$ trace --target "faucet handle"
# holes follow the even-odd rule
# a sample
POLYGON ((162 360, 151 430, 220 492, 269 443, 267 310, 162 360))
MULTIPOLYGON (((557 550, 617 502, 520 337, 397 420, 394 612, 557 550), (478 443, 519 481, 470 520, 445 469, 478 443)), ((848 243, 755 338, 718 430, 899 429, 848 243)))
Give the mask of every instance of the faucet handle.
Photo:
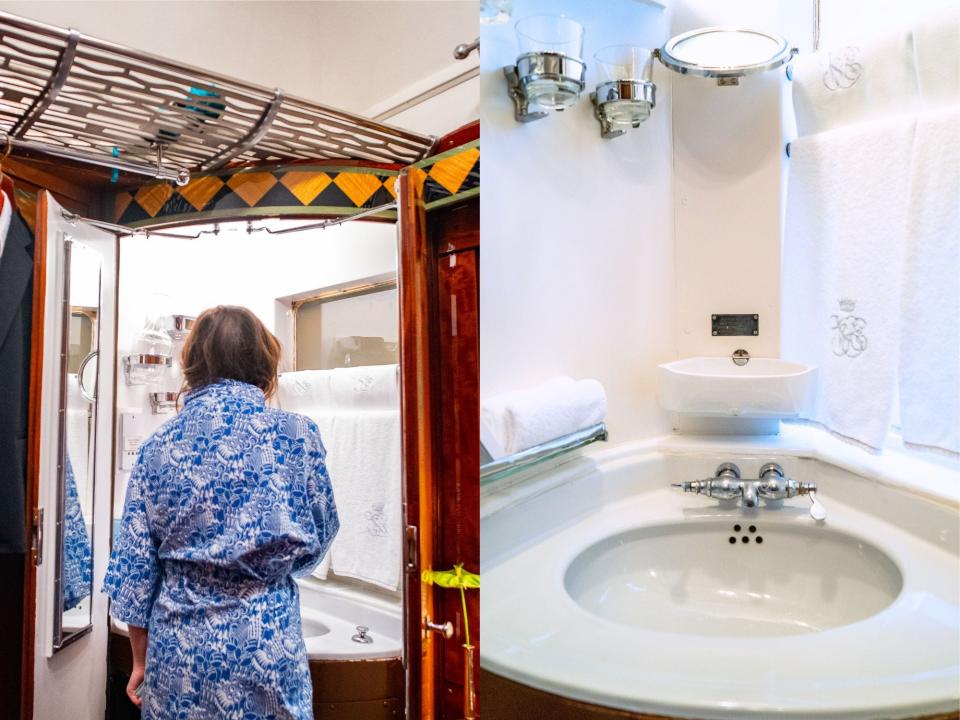
POLYGON ((799 487, 799 494, 805 494, 809 496, 811 501, 810 514, 813 519, 819 522, 824 521, 827 515, 827 511, 824 505, 817 499, 817 485, 814 481, 807 483, 801 483, 799 487))
POLYGON ((810 491, 809 494, 812 504, 810 510, 811 517, 817 521, 824 521, 827 515, 827 511, 824 505, 820 503, 817 497, 816 491, 810 491))

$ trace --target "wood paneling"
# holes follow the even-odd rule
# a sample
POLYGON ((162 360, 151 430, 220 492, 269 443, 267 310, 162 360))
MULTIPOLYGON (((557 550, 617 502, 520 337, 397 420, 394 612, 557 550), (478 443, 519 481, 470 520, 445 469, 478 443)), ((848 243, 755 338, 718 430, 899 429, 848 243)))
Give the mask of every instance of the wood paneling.
POLYGON ((100 173, 87 172, 51 165, 41 164, 35 161, 27 162, 10 158, 3 163, 3 171, 13 177, 17 188, 32 193, 36 193, 43 189, 49 190, 61 205, 73 211, 90 217, 94 210, 97 199, 97 192, 91 188, 104 181, 100 178, 100 173))
MULTIPOLYGON (((650 715, 603 707, 558 696, 517 683, 487 671, 481 671, 482 696, 487 717, 496 720, 697 720, 693 718, 680 718, 676 716, 650 715)), ((960 720, 960 711, 913 718, 915 720, 960 720)))
POLYGON ((398 657, 386 659, 356 660, 310 660, 310 671, 313 684, 315 708, 324 703, 343 703, 389 699, 402 699, 404 692, 404 675, 402 663, 398 657))
POLYGON ((435 258, 428 252, 422 198, 411 171, 403 171, 398 180, 398 273, 400 316, 400 340, 403 503, 406 524, 417 528, 416 567, 406 568, 404 576, 404 635, 406 652, 406 703, 410 717, 434 720, 435 690, 433 671, 437 649, 435 635, 422 631, 424 615, 434 618, 433 588, 420 582, 420 571, 432 568, 434 521, 436 513, 434 423, 435 414, 433 389, 436 385, 432 346, 436 339, 430 332, 434 326, 432 298, 434 294, 435 258))
POLYGON ((440 138, 432 154, 437 155, 480 138, 480 121, 474 121, 458 128, 440 138))
MULTIPOLYGON (((38 197, 35 239, 31 346, 26 487, 26 506, 28 523, 32 522, 33 511, 37 506, 40 458, 39 454, 41 419, 40 405, 43 358, 45 297, 46 291, 46 278, 47 194, 42 192, 38 197)), ((32 555, 28 549, 24 561, 23 621, 21 703, 21 720, 33 720, 35 622, 36 618, 36 569, 32 555)))
MULTIPOLYGON (((479 225, 478 201, 472 200, 465 204, 433 211, 428 217, 428 232, 431 248, 437 253, 439 350, 439 384, 442 421, 439 425, 440 493, 436 564, 445 569, 462 562, 467 571, 479 573, 479 225)), ((456 720, 464 715, 464 628, 462 603, 459 591, 452 589, 437 589, 440 620, 454 622, 454 636, 444 640, 438 675, 443 678, 440 697, 443 720, 456 720)), ((467 608, 472 642, 479 657, 479 591, 467 591, 467 608)))
MULTIPOLYGON (((311 660, 309 666, 313 689, 313 709, 315 719, 328 718, 350 720, 397 720, 403 717, 404 699, 404 670, 400 658, 365 660, 311 660)), ((111 633, 109 643, 109 676, 108 720, 136 720, 141 715, 124 694, 132 667, 132 654, 128 638, 117 633, 111 633)))

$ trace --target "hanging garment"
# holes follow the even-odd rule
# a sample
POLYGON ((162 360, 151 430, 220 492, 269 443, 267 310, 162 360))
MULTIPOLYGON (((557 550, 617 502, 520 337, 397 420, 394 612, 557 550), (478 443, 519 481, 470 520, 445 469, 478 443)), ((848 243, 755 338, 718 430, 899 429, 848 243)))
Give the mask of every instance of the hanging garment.
POLYGON ((265 407, 263 392, 251 385, 227 379, 188 394, 182 411, 143 444, 128 484, 121 530, 116 538, 103 590, 112 597, 111 616, 149 631, 142 711, 142 720, 252 720, 312 718, 312 687, 302 634, 298 588, 291 575, 309 573, 327 551, 340 526, 317 426, 301 415, 265 407))
POLYGON ((26 551, 25 486, 31 327, 34 238, 9 199, 5 199, 3 217, 9 217, 9 231, 0 234, 5 238, 0 259, 0 553, 22 553, 26 551))

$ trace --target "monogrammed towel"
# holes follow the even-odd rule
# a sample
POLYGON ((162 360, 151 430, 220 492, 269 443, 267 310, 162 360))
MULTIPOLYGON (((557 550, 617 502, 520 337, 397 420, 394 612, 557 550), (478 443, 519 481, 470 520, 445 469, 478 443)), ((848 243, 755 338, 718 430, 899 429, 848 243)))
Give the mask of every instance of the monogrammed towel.
POLYGON ((915 123, 912 118, 895 117, 889 120, 862 123, 795 139, 790 159, 782 266, 782 357, 820 367, 817 408, 809 417, 841 435, 878 450, 890 428, 900 352, 901 281, 907 221, 908 179, 915 123))

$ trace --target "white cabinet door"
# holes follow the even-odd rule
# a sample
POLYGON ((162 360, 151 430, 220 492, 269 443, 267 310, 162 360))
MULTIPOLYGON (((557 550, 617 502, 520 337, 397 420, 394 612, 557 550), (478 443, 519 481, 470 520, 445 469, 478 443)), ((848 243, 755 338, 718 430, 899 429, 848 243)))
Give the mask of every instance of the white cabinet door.
POLYGON ((71 218, 46 191, 37 199, 47 221, 37 226, 36 252, 45 251, 45 267, 39 270, 34 283, 44 285, 41 387, 39 401, 40 419, 37 506, 43 510, 42 561, 37 567, 34 626, 33 717, 37 720, 103 720, 105 709, 109 625, 107 599, 100 591, 109 555, 110 535, 115 363, 117 236, 71 218), (70 641, 63 641, 58 626, 69 636, 70 629, 88 625, 86 615, 80 620, 63 616, 58 591, 57 511, 60 495, 57 466, 64 464, 67 389, 61 362, 67 362, 69 347, 63 343, 73 304, 97 306, 96 323, 99 339, 99 361, 93 374, 97 386, 96 411, 87 424, 90 440, 83 482, 89 481, 88 491, 81 494, 83 522, 92 552, 92 593, 86 599, 90 628, 76 632, 70 641), (77 263, 80 255, 96 256, 100 281, 76 277, 65 287, 67 263, 77 263))

